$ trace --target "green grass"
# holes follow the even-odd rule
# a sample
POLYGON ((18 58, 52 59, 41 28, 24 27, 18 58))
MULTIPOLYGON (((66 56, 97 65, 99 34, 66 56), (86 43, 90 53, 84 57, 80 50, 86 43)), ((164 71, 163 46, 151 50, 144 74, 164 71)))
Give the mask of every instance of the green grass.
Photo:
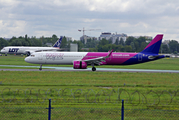
POLYGON ((1 80, 3 84, 11 85, 16 84, 21 85, 25 84, 29 85, 45 85, 50 86, 48 85, 61 86, 110 86, 115 87, 120 86, 125 84, 131 86, 141 85, 144 86, 152 86, 177 87, 179 82, 178 80, 179 76, 179 74, 175 73, 138 73, 118 72, 90 72, 92 71, 86 72, 81 72, 77 71, 71 72, 65 71, 67 72, 59 71, 20 71, 22 72, 16 71, 10 71, 12 72, 6 71, 0 71, 0 76, 1 74, 0 82, 1 80))
MULTIPOLYGON (((177 92, 178 88, 178 83, 179 74, 173 73, 138 73, 116 72, 99 72, 78 72, 80 71, 73 72, 39 71, 24 71, 20 72, 16 71, 8 72, 10 71, 0 71, 1 76, 0 80, 2 83, 0 86, 0 91, 2 95, 6 102, 1 103, 3 104, 7 102, 11 99, 13 104, 16 104, 23 99, 24 101, 19 103, 26 103, 31 105, 31 102, 27 100, 32 99, 36 99, 38 96, 38 100, 41 98, 46 98, 44 104, 48 104, 48 97, 56 101, 60 101, 55 105, 78 105, 80 102, 80 106, 86 107, 91 106, 90 102, 96 101, 100 107, 104 102, 109 103, 105 106, 116 107, 112 104, 117 102, 120 103, 121 99, 128 101, 128 108, 130 108, 134 105, 138 104, 139 101, 144 100, 136 107, 144 108, 149 107, 152 103, 151 107, 163 109, 168 106, 168 109, 172 109, 179 108, 179 104, 175 104, 179 99, 179 93, 177 92), (175 98, 169 106, 168 103, 171 99, 171 94, 173 99, 174 96, 175 98), (84 96, 89 95, 90 99, 89 100, 84 96), (133 99, 131 100, 135 103, 129 103, 129 99, 133 99), (122 98, 118 99, 119 92, 121 97, 122 98), (45 92, 52 93, 47 95, 45 92), (14 94, 17 97, 14 100, 14 94), (158 95, 160 96, 160 100, 158 99, 158 95), (154 100, 157 104, 153 104, 154 100), (141 98, 139 99, 139 93, 141 98), (30 93, 33 92, 32 96, 30 93), (59 95, 62 96, 64 97, 59 97, 59 95), (147 105, 146 106, 146 101, 147 100, 147 105), (24 95, 26 92, 26 96, 24 95)), ((32 104, 38 104, 42 104, 39 102, 33 102, 32 104)))
MULTIPOLYGON (((92 120, 96 119, 95 120, 101 119, 99 120, 117 120, 121 119, 121 110, 116 108, 117 109, 111 108, 106 109, 104 108, 97 108, 99 109, 93 108, 77 108, 65 107, 67 108, 62 107, 60 108, 56 108, 52 109, 52 112, 51 119, 56 120, 77 120, 75 119, 81 120, 88 119, 92 120)), ((13 108, 3 107, 5 108, 0 109, 0 113, 1 119, 16 120, 32 119, 35 120, 42 119, 44 120, 48 118, 48 110, 44 108, 40 107, 41 108, 36 107, 32 108, 25 108, 21 107, 13 108)), ((177 120, 179 116, 178 111, 173 111, 155 110, 125 110, 124 116, 125 114, 125 120, 146 120, 144 119, 151 120, 155 119, 160 120, 177 120), (147 117, 146 115, 147 113, 147 117)))

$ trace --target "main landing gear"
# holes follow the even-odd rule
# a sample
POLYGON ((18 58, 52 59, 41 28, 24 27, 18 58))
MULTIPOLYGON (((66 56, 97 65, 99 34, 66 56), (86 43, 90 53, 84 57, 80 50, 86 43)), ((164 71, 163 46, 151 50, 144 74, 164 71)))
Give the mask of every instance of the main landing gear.
POLYGON ((96 71, 96 68, 94 67, 92 67, 92 71, 96 71))
POLYGON ((42 65, 41 63, 39 70, 41 71, 42 69, 42 65))
POLYGON ((92 71, 96 71, 96 67, 95 69, 94 64, 95 63, 91 64, 92 68, 92 71))

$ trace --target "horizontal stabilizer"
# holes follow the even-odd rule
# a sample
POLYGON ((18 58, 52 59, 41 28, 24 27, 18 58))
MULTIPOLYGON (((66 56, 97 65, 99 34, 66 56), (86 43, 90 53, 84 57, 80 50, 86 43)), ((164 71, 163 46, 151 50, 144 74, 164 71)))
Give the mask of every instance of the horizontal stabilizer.
POLYGON ((163 57, 165 55, 156 55, 154 56, 152 55, 147 58, 151 59, 155 59, 156 58, 163 57))

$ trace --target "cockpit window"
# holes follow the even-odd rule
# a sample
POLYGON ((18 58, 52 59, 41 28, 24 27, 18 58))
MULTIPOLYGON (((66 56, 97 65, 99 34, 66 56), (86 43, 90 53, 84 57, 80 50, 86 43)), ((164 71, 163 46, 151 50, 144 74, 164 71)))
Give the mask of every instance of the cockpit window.
POLYGON ((35 57, 35 55, 31 55, 31 57, 35 57))

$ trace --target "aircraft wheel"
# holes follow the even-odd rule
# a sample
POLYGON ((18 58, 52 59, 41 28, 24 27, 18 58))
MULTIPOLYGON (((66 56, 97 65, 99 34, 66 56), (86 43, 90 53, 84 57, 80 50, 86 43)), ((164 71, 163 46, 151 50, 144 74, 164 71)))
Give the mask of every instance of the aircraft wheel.
POLYGON ((39 70, 41 71, 42 69, 42 65, 41 63, 39 70))
POLYGON ((94 67, 92 67, 92 71, 96 71, 96 68, 94 67))

